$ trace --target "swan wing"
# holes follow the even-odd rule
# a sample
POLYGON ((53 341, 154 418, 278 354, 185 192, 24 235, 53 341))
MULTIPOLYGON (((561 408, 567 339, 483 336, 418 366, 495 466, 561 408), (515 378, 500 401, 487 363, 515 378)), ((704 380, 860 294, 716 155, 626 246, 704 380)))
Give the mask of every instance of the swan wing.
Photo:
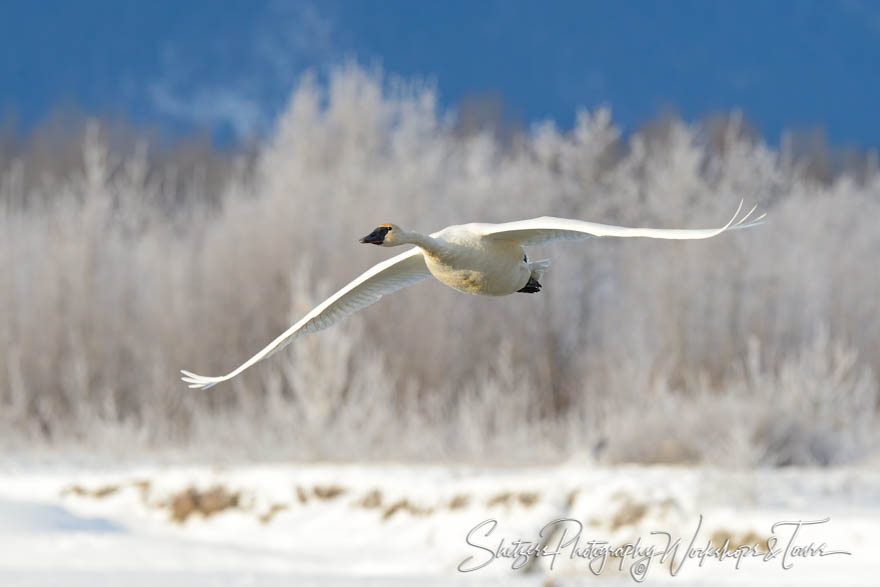
POLYGON ((247 361, 226 375, 213 377, 198 375, 182 369, 182 380, 188 384, 190 388, 209 388, 221 382, 231 379, 256 363, 266 358, 301 336, 313 333, 329 327, 349 315, 377 302, 382 296, 399 290, 414 284, 430 276, 422 252, 419 248, 413 248, 372 267, 323 302, 247 361))
POLYGON ((609 225, 572 219, 560 218, 546 216, 532 219, 499 224, 481 224, 475 225, 477 231, 485 238, 515 241, 524 246, 538 245, 557 240, 577 240, 592 237, 641 237, 663 239, 701 239, 710 238, 729 230, 747 228, 764 222, 765 213, 749 221, 757 206, 740 218, 743 205, 742 200, 735 213, 728 223, 719 228, 699 229, 675 229, 637 228, 609 225))

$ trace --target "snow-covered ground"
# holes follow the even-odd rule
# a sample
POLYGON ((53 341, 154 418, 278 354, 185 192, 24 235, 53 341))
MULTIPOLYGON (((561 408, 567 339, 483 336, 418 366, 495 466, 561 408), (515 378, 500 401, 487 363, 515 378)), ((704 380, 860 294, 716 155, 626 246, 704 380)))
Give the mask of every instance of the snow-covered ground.
POLYGON ((460 583, 483 585, 526 585, 635 584, 631 575, 645 571, 647 584, 708 585, 876 585, 880 577, 880 474, 875 467, 733 471, 678 467, 599 467, 575 463, 543 468, 497 469, 453 466, 355 465, 166 466, 88 469, 4 464, 0 472, 0 585, 273 585, 441 585, 460 583), (776 555, 743 556, 737 569, 737 559, 697 558, 710 540, 718 548, 728 539, 727 552, 745 554, 752 544, 766 540, 775 522, 824 520, 828 522, 802 526, 790 545, 794 525, 776 527, 776 555), (503 538, 507 555, 517 539, 540 543, 542 526, 561 519, 544 534, 544 557, 530 557, 522 569, 511 568, 523 559, 493 555, 503 538), (638 542, 641 552, 608 559, 598 579, 602 543, 619 546, 638 542), (653 530, 682 540, 675 557, 660 558, 667 539, 653 530), (815 556, 805 556, 798 548, 811 545, 815 556), (645 549, 654 545, 655 558, 645 558, 645 549))

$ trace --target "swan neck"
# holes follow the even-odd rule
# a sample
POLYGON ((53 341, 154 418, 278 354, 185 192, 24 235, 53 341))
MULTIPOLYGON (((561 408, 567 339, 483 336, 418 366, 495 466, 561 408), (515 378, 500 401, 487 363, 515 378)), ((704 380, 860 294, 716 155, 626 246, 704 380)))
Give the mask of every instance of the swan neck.
POLYGON ((442 248, 442 244, 436 239, 430 236, 421 234, 416 232, 406 232, 404 239, 406 243, 415 245, 428 252, 437 253, 442 248))

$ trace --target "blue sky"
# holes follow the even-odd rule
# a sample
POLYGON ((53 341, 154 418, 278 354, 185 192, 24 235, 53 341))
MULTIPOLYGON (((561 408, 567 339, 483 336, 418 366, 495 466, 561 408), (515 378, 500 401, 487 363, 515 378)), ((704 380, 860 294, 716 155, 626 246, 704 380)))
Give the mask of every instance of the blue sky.
POLYGON ((568 127, 578 106, 611 105, 616 122, 628 131, 668 108, 690 120, 739 107, 773 143, 783 129, 824 129, 833 144, 880 147, 880 3, 868 0, 816 1, 656 1, 598 2, 562 0, 548 2, 476 1, 331 0, 298 2, 256 1, 85 0, 5 2, 0 25, 0 107, 14 114, 19 129, 28 130, 56 106, 74 104, 90 113, 120 115, 174 135, 207 127, 220 141, 269 128, 301 72, 310 68, 322 71, 353 57, 364 63, 380 62, 387 72, 435 80, 443 106, 454 106, 466 97, 488 93, 502 96, 513 114, 527 124, 548 118, 568 127))

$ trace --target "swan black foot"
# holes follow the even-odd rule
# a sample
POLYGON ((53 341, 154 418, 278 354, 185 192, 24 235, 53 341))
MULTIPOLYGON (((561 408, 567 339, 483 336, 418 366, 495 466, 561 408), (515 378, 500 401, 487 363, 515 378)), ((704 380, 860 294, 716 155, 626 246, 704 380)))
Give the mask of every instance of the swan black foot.
POLYGON ((534 278, 530 277, 526 285, 517 292, 526 293, 535 293, 540 292, 542 287, 540 283, 536 280, 534 278))

